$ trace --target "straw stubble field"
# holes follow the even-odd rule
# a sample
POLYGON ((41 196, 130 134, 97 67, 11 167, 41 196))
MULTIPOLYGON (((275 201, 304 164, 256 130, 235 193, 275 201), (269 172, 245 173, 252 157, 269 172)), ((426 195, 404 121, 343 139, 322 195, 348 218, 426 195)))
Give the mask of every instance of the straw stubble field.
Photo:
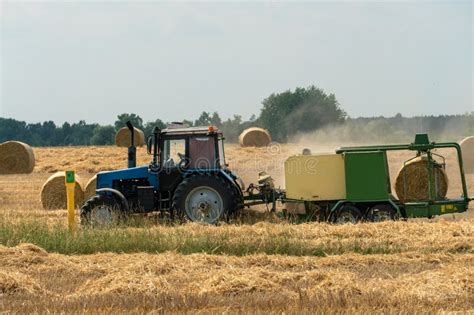
MULTIPOLYGON (((0 244, 6 245, 0 247, 0 311, 25 313, 30 312, 142 313, 146 311, 255 312, 295 313, 306 312, 421 312, 474 310, 474 211, 437 218, 350 226, 337 226, 315 223, 292 225, 270 216, 256 216, 240 224, 209 227, 190 224, 180 226, 156 224, 151 218, 148 223, 111 230, 94 231, 80 230, 74 238, 66 232, 66 210, 43 211, 39 198, 42 183, 55 171, 74 168, 85 182, 98 171, 125 167, 126 149, 111 147, 64 148, 35 148, 37 163, 32 175, 0 175, 0 244)), ((227 160, 231 168, 241 175, 247 184, 256 181, 258 171, 263 169, 274 176, 278 185, 283 186, 283 162, 287 156, 300 151, 304 145, 286 145, 267 148, 243 148, 227 145, 227 160)), ((449 196, 459 196, 461 191, 452 155, 448 154, 449 196)), ((390 154, 390 169, 393 180, 402 163, 411 154, 390 154)), ((141 147, 138 151, 139 164, 147 163, 149 158, 141 147)), ((474 176, 468 175, 469 190, 474 192, 474 176)), ((323 149, 330 152, 334 147, 328 146, 323 149)))

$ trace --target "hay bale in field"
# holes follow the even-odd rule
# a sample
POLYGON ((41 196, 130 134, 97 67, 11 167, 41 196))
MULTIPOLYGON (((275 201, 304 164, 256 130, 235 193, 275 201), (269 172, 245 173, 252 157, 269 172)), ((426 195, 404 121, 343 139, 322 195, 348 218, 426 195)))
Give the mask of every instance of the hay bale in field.
POLYGON ((241 146, 246 147, 250 146, 259 147, 268 146, 271 142, 271 137, 268 131, 264 129, 256 127, 246 129, 240 134, 239 138, 239 142, 241 146))
POLYGON ((97 176, 98 175, 94 175, 93 177, 89 179, 85 186, 84 195, 84 200, 86 200, 95 195, 96 194, 97 176))
MULTIPOLYGON (((424 155, 423 157, 418 157, 405 164, 400 170, 396 178, 395 189, 398 197, 402 202, 419 201, 429 199, 428 187, 429 183, 428 160, 424 155)), ((442 199, 446 197, 448 186, 448 178, 446 172, 442 169, 440 165, 436 164, 433 169, 433 173, 435 184, 435 188, 437 199, 442 199)))
POLYGON ((0 174, 25 174, 30 173, 33 171, 35 164, 35 157, 32 148, 27 144, 21 142, 15 141, 10 141, 0 144, 0 174))
MULTIPOLYGON (((127 127, 123 127, 116 133, 115 140, 116 145, 120 147, 129 147, 131 143, 131 135, 130 131, 127 127)), ((137 128, 134 128, 134 143, 136 147, 143 146, 145 143, 145 136, 143 131, 137 128)))
MULTIPOLYGON (((43 186, 41 190, 41 201, 43 208, 47 210, 58 209, 67 209, 67 198, 65 180, 65 172, 57 172, 47 179, 43 186)), ((82 187, 80 183, 80 177, 76 174, 75 178, 76 182, 75 191, 75 204, 77 207, 81 206, 84 200, 84 192, 82 187)))
POLYGON ((474 174, 474 136, 464 138, 460 143, 462 150, 463 164, 465 173, 467 173, 474 174))

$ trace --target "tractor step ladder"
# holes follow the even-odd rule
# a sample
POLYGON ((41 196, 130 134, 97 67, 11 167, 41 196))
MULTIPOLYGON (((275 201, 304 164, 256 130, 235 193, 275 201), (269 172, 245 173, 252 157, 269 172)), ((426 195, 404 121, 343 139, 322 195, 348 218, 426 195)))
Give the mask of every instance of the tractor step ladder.
POLYGON ((159 195, 159 210, 170 210, 171 206, 171 192, 169 191, 161 192, 160 190, 159 195), (167 198, 163 198, 164 193, 166 196, 167 194, 167 198))

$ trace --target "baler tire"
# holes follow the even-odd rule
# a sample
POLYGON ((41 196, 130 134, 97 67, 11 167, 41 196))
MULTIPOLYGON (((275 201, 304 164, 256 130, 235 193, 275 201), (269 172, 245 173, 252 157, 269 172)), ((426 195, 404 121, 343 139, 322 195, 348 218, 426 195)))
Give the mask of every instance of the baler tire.
POLYGON ((183 179, 176 189, 173 196, 172 208, 179 216, 184 215, 189 221, 207 224, 215 224, 222 220, 226 219, 238 210, 240 203, 233 187, 231 187, 230 183, 217 175, 209 174, 195 174, 183 179), (186 211, 186 203, 188 195, 200 187, 205 190, 207 186, 210 193, 217 194, 222 202, 222 207, 216 217, 207 221, 203 219, 199 220, 186 211))
POLYGON ((369 209, 368 219, 372 222, 379 222, 397 220, 398 218, 397 212, 389 205, 387 204, 378 204, 376 205, 375 205, 369 209), (377 213, 374 212, 378 209, 377 213), (379 214, 381 213, 382 215, 379 214))
POLYGON ((359 222, 362 218, 362 214, 360 210, 356 207, 352 205, 343 205, 335 214, 333 217, 333 223, 338 224, 345 224, 349 223, 354 224, 359 222), (350 221, 346 220, 349 219, 350 221))

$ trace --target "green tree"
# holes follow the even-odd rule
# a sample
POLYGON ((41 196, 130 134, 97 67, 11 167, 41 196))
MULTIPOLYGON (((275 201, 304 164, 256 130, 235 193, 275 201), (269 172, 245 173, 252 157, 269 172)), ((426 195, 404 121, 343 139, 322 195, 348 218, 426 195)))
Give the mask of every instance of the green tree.
POLYGON ((83 120, 82 120, 77 123, 73 123, 71 126, 71 137, 72 145, 89 145, 91 144, 91 140, 95 127, 99 124, 88 124, 83 120))
POLYGON ((91 140, 91 144, 94 145, 107 145, 112 144, 114 143, 115 129, 113 126, 109 125, 105 126, 101 126, 97 125, 93 130, 93 134, 91 140))
POLYGON ((166 128, 166 124, 161 120, 160 119, 156 119, 154 122, 152 121, 147 122, 144 127, 143 131, 144 131, 146 137, 152 135, 154 128, 157 127, 160 129, 162 129, 166 128))
POLYGON ((143 119, 139 116, 133 113, 127 114, 128 113, 124 113, 117 116, 117 120, 115 122, 115 130, 117 131, 121 128, 126 126, 126 122, 129 121, 133 124, 134 127, 141 129, 143 129, 143 119))
POLYGON ((242 124, 242 117, 239 115, 234 115, 233 118, 229 118, 222 123, 222 129, 226 139, 230 142, 237 142, 238 138, 240 134, 243 130, 244 128, 242 124))
POLYGON ((263 108, 260 115, 259 120, 262 126, 270 131, 272 138, 278 141, 287 141, 288 138, 300 132, 309 132, 327 125, 340 123, 345 120, 346 114, 340 107, 338 102, 334 94, 327 94, 321 89, 311 86, 307 88, 296 88, 294 92, 289 90, 282 93, 272 94, 263 101, 263 108))
POLYGON ((213 125, 218 126, 218 127, 222 125, 222 120, 217 112, 211 113, 203 111, 198 119, 194 122, 194 126, 200 126, 213 125))
POLYGON ((0 118, 0 143, 10 140, 28 141, 27 123, 9 118, 0 118))
POLYGON ((58 141, 58 135, 59 133, 55 124, 53 121, 45 121, 41 126, 41 128, 39 132, 40 135, 43 140, 43 145, 47 146, 51 146, 55 145, 58 141))
POLYGON ((193 125, 193 121, 184 119, 183 122, 182 120, 183 125, 190 127, 194 126, 193 125))
POLYGON ((70 123, 66 122, 64 122, 61 128, 60 132, 61 142, 60 140, 61 145, 72 145, 74 142, 74 140, 72 136, 72 129, 70 123))

